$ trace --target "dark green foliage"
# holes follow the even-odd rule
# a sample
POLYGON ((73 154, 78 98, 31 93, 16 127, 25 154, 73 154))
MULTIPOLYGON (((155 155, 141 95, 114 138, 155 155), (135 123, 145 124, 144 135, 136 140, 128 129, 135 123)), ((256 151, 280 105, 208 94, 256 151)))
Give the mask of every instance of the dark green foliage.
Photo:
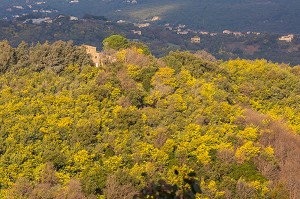
POLYGON ((21 67, 21 68, 29 66, 30 62, 29 61, 29 51, 28 44, 23 41, 24 42, 21 42, 18 46, 15 51, 16 55, 17 63, 17 67, 21 67))
POLYGON ((57 171, 63 168, 67 163, 67 159, 65 155, 57 149, 53 149, 55 150, 45 150, 44 154, 43 154, 45 163, 46 162, 50 162, 52 163, 55 170, 57 171))
POLYGON ((142 49, 143 50, 143 54, 146 55, 151 55, 151 52, 148 46, 141 42, 130 42, 130 47, 135 47, 139 49, 142 49))
POLYGON ((117 115, 117 116, 113 122, 113 126, 117 126, 115 127, 118 128, 122 130, 128 129, 132 129, 132 128, 136 129, 136 130, 141 128, 141 114, 139 110, 132 110, 129 108, 123 108, 117 115))
POLYGON ((83 48, 73 46, 73 44, 70 40, 69 42, 58 41, 50 45, 47 42, 43 44, 38 44, 30 49, 29 55, 30 53, 31 64, 36 65, 36 71, 45 68, 49 68, 53 70, 57 73, 60 73, 63 69, 65 67, 69 65, 88 65, 92 63, 89 57, 83 48))
POLYGON ((6 72, 9 68, 10 67, 15 63, 14 50, 10 45, 8 41, 3 41, 1 42, 0 43, 0 73, 2 73, 6 72))
POLYGON ((89 14, 85 14, 83 17, 83 19, 96 20, 108 21, 107 20, 107 18, 103 16, 97 16, 89 14))
MULTIPOLYGON (((183 180, 184 184, 183 183, 182 187, 178 187, 178 185, 172 185, 163 180, 160 180, 156 183, 151 183, 146 187, 142 189, 139 195, 134 196, 135 199, 142 198, 167 199, 195 199, 197 193, 200 194, 202 193, 199 183, 199 181, 195 179, 196 175, 193 171, 187 175, 183 180)), ((179 175, 179 174, 178 170, 174 170, 175 175, 179 175)), ((147 177, 147 173, 142 173, 142 176, 147 177)))
POLYGON ((246 162, 240 165, 233 165, 231 173, 230 172, 229 176, 236 180, 242 178, 246 179, 250 181, 254 180, 258 180, 262 182, 266 181, 266 180, 256 168, 256 167, 253 162, 246 162))
POLYGON ((142 90, 132 89, 127 90, 126 92, 131 104, 139 108, 143 107, 144 103, 144 97, 145 97, 147 93, 142 90))
POLYGON ((106 184, 106 181, 107 175, 103 169, 99 167, 90 167, 86 169, 85 169, 82 174, 82 183, 83 191, 89 195, 91 194, 95 194, 95 195, 104 193, 103 192, 103 190, 106 184))
POLYGON ((20 43, 17 48, 12 48, 6 40, 0 43, 1 47, 0 56, 0 72, 4 72, 7 70, 13 70, 21 68, 28 68, 34 71, 40 71, 47 68, 53 70, 54 72, 59 73, 66 67, 70 65, 81 65, 79 66, 87 65, 91 65, 92 62, 87 54, 83 48, 73 45, 72 41, 67 42, 61 41, 54 42, 52 45, 47 42, 43 44, 38 43, 28 48, 28 45, 24 42, 20 43))
POLYGON ((129 43, 129 41, 124 37, 120 35, 113 35, 103 40, 103 44, 104 48, 112 48, 110 49, 118 50, 123 49, 128 47, 129 43))
POLYGON ((182 69, 186 69, 190 71, 190 72, 194 77, 199 78, 203 73, 208 71, 212 71, 216 69, 216 66, 211 62, 200 58, 195 55, 190 53, 191 52, 182 52, 176 51, 178 52, 170 52, 170 54, 164 58, 164 60, 168 66, 172 67, 175 71, 177 73, 182 69))
POLYGON ((158 69, 157 67, 146 67, 148 68, 143 68, 140 73, 136 78, 136 80, 142 82, 144 89, 148 92, 150 91, 151 85, 151 79, 155 73, 158 69))

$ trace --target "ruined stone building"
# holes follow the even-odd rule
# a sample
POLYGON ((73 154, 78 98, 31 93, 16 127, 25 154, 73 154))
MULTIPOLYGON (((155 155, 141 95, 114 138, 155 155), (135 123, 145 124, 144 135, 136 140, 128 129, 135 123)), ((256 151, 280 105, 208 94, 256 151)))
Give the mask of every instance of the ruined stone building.
POLYGON ((113 63, 117 61, 115 57, 109 54, 104 53, 106 52, 98 52, 96 47, 94 46, 87 45, 83 45, 83 46, 86 50, 87 54, 91 55, 92 60, 94 63, 96 67, 103 66, 105 64, 109 63, 113 63))

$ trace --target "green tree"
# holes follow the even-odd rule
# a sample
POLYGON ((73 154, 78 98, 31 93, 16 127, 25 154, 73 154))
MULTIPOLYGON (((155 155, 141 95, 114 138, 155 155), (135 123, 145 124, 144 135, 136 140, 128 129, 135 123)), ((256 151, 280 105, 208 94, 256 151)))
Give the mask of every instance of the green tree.
POLYGON ((10 45, 8 41, 4 41, 0 42, 0 73, 2 73, 6 71, 9 67, 13 65, 15 60, 14 59, 14 50, 10 45))
POLYGON ((129 41, 127 39, 120 35, 113 35, 103 40, 103 45, 105 49, 109 48, 111 49, 118 50, 123 49, 128 47, 129 43, 129 41))
POLYGON ((30 62, 29 61, 29 53, 28 44, 26 42, 22 41, 18 46, 16 49, 17 66, 23 68, 21 67, 25 67, 29 66, 30 62))

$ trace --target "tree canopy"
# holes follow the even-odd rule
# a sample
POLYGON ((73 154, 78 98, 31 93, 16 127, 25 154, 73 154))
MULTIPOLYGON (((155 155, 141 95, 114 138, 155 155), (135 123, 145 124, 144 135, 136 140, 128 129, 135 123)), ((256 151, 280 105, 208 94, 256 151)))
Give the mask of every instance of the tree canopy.
MULTIPOLYGON (((170 195, 174 197, 197 198, 297 198, 299 194, 299 175, 300 119, 299 115, 300 85, 299 67, 294 68, 261 60, 233 60, 226 62, 217 61, 187 52, 173 52, 160 60, 145 52, 144 46, 130 45, 122 39, 115 51, 109 51, 117 61, 100 67, 94 67, 84 48, 73 46, 71 42, 58 42, 30 45, 22 43, 16 48, 11 47, 7 41, 0 42, 0 68, 0 198, 18 199, 23 198, 77 198, 81 199, 106 198, 110 199, 170 195)), ((119 36, 113 36, 105 40, 114 43, 119 36)))
POLYGON ((124 37, 120 35, 113 35, 109 37, 105 39, 104 39, 102 43, 103 43, 104 48, 108 48, 116 50, 124 49, 124 48, 128 47, 129 43, 129 41, 124 37))

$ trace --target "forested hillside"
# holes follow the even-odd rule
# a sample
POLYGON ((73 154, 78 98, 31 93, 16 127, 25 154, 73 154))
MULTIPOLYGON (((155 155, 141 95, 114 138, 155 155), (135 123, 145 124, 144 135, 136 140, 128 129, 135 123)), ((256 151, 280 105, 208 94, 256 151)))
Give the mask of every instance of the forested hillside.
MULTIPOLYGON (((262 60, 253 61, 241 60, 232 60, 227 62, 215 61, 209 56, 177 51, 159 59, 151 55, 145 45, 122 40, 122 43, 114 43, 108 37, 104 50, 118 61, 96 68, 83 47, 74 46, 71 42, 60 41, 29 46, 23 42, 16 48, 11 47, 7 41, 0 42, 0 198, 19 199, 23 198, 40 199, 83 199, 104 198, 113 199, 139 197, 145 197, 141 191, 146 187, 160 184, 160 190, 170 190, 170 185, 163 186, 162 180, 173 186, 178 196, 182 196, 190 189, 194 191, 195 187, 189 187, 187 179, 199 182, 201 193, 196 193, 196 198, 300 198, 300 192, 300 114, 300 68, 275 64, 262 60)), ((149 194, 156 195, 160 192, 154 191, 149 194)))
POLYGON ((67 14, 81 17, 86 14, 98 15, 105 16, 111 19, 117 20, 124 19, 132 22, 137 21, 143 21, 146 19, 150 19, 155 16, 159 16, 162 23, 166 23, 185 24, 192 28, 197 28, 208 31, 219 32, 228 29, 236 31, 255 31, 262 32, 291 33, 300 34, 299 15, 300 4, 298 0, 213 0, 140 0, 80 0, 76 1, 68 0, 2 0, 0 6, 0 18, 6 17, 11 18, 28 14, 34 14, 38 13, 47 16, 51 16, 59 14, 67 14))

